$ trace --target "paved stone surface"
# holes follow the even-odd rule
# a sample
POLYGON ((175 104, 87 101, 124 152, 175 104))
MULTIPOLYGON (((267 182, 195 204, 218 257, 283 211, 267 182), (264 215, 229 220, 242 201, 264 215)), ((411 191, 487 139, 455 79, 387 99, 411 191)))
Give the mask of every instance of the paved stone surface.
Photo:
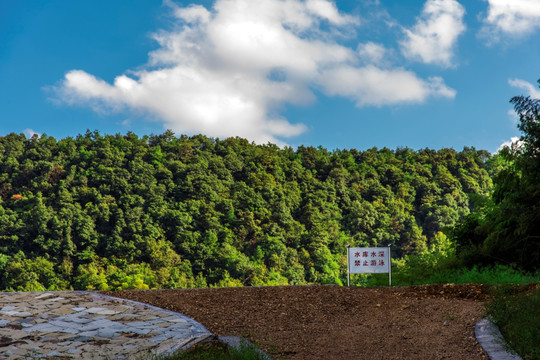
POLYGON ((53 359, 136 359, 152 353, 157 354, 171 353, 214 336, 206 328, 199 323, 181 314, 133 301, 87 292, 71 291, 53 292, 0 293, 0 359, 30 359, 34 358, 53 359))
POLYGON ((475 334, 478 341, 491 360, 523 360, 520 356, 509 353, 504 347, 506 343, 497 326, 486 319, 483 319, 476 324, 475 329, 475 334))

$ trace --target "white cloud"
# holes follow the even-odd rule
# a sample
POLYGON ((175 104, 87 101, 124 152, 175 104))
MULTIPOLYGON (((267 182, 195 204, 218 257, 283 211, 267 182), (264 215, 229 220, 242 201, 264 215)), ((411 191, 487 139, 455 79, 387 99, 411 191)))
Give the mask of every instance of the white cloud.
POLYGON ((511 122, 517 124, 519 121, 519 117, 513 109, 509 109, 507 112, 508 115, 511 122))
POLYGON ((447 87, 440 78, 419 79, 414 73, 401 69, 383 69, 375 63, 383 58, 384 48, 375 44, 362 46, 356 50, 339 44, 341 28, 359 26, 358 18, 339 12, 334 3, 326 0, 217 0, 211 10, 199 5, 181 7, 166 1, 180 25, 175 31, 161 31, 153 36, 161 47, 149 54, 149 65, 146 69, 117 76, 112 85, 82 70, 68 71, 57 92, 66 103, 89 105, 96 111, 121 111, 128 110, 144 113, 163 122, 165 127, 179 133, 201 133, 216 137, 241 136, 260 143, 271 142, 281 144, 281 139, 299 135, 308 128, 303 124, 293 124, 277 114, 284 104, 304 105, 316 100, 311 89, 316 88, 330 95, 345 96, 353 99, 357 105, 386 105, 421 102, 431 96, 454 97, 455 91, 447 87))
MULTIPOLYGON (((519 79, 515 78, 516 79, 509 79, 508 82, 511 86, 524 90, 525 92, 524 96, 528 96, 534 99, 540 99, 540 90, 530 83, 524 80, 519 79)), ((517 113, 513 108, 507 112, 511 118, 512 122, 516 123, 520 123, 520 118, 522 114, 517 113)))
POLYGON ((430 64, 435 64, 448 67, 452 66, 452 60, 454 53, 454 47, 459 36, 464 32, 466 28, 463 22, 463 18, 465 11, 462 5, 454 0, 427 0, 423 8, 421 15, 412 29, 404 29, 405 35, 405 39, 400 43, 403 55, 409 59, 418 60, 430 64))
POLYGON ((519 137, 513 137, 509 140, 504 142, 498 147, 497 152, 505 148, 513 149, 517 149, 522 148, 523 144, 519 137))
POLYGON ((540 99, 540 89, 539 89, 532 84, 524 80, 519 79, 515 78, 517 79, 509 79, 508 81, 509 85, 525 90, 526 94, 526 96, 529 96, 534 99, 540 99))
POLYGON ((189 23, 194 23, 198 22, 207 23, 209 22, 211 14, 206 8, 200 5, 193 5, 183 8, 177 8, 174 4, 170 3, 168 4, 173 7, 175 16, 180 19, 182 19, 189 23))
POLYGON ((487 16, 483 19, 484 25, 482 32, 493 40, 498 40, 500 34, 515 36, 523 36, 532 33, 540 28, 540 0, 488 0, 488 9, 487 16))
POLYGON ((358 45, 357 50, 361 60, 366 63, 377 64, 381 64, 385 63, 390 55, 390 51, 382 45, 371 42, 363 43, 358 45))
POLYGON ((337 25, 345 25, 350 23, 355 24, 359 23, 358 19, 352 16, 348 15, 344 15, 340 14, 334 3, 324 0, 307 0, 306 5, 307 9, 312 13, 333 23, 337 25))
POLYGON ((27 138, 31 138, 35 135, 38 135, 36 136, 41 137, 41 134, 36 132, 33 130, 29 128, 25 129, 24 128, 23 132, 26 136, 27 138))
POLYGON ((356 68, 349 66, 344 66, 330 70, 321 77, 321 82, 328 94, 349 97, 355 100, 357 106, 372 105, 378 106, 402 103, 416 103, 425 101, 430 96, 436 96, 452 98, 455 96, 455 91, 445 86, 441 78, 436 77, 430 78, 426 81, 418 78, 414 73, 401 69, 384 70, 371 65, 361 68, 356 68))

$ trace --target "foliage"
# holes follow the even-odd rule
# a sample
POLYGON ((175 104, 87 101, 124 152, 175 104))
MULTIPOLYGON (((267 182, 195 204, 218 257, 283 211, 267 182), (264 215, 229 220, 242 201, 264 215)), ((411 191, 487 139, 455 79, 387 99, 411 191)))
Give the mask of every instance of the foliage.
POLYGON ((28 137, 11 133, 0 139, 0 290, 168 288, 253 285, 277 285, 319 283, 344 283, 346 276, 346 246, 375 246, 391 244, 394 258, 408 258, 451 250, 453 242, 442 233, 482 204, 493 188, 489 174, 504 168, 486 152, 467 147, 460 152, 450 149, 413 151, 409 148, 329 151, 320 147, 280 148, 273 144, 255 145, 242 138, 214 139, 203 136, 176 136, 170 131, 157 135, 139 137, 133 133, 110 135, 87 131, 84 135, 58 140, 46 135, 28 137))
MULTIPOLYGON (((458 284, 488 284, 492 285, 507 284, 526 284, 540 281, 540 273, 530 274, 514 268, 503 265, 497 265, 484 267, 474 266, 470 268, 460 267, 458 268, 454 259, 441 259, 440 257, 428 255, 429 256, 411 256, 393 263, 392 276, 392 286, 404 286, 430 284, 445 284, 449 283, 458 284)), ((352 284, 363 286, 383 286, 388 285, 388 274, 375 274, 371 275, 359 274, 366 275, 358 278, 354 277, 351 281, 352 284)))
POLYGON ((452 238, 458 245, 460 255, 466 266, 474 263, 487 264, 502 263, 516 266, 531 271, 538 270, 540 263, 540 100, 522 96, 518 96, 510 99, 520 119, 518 127, 523 133, 520 141, 511 147, 501 150, 498 156, 499 164, 491 163, 499 169, 494 175, 494 190, 491 198, 462 220, 455 228, 452 238))
POLYGON ((156 358, 160 360, 263 360, 267 359, 259 350, 246 342, 242 342, 239 347, 234 347, 219 343, 214 342, 210 343, 205 343, 197 345, 185 352, 181 352, 174 355, 156 358))
POLYGON ((487 310, 490 317, 498 326, 501 332, 511 349, 515 350, 524 359, 536 360, 540 359, 540 329, 538 326, 538 320, 540 317, 540 287, 528 292, 519 292, 517 286, 506 286, 498 289, 494 298, 491 302, 487 304, 487 310))

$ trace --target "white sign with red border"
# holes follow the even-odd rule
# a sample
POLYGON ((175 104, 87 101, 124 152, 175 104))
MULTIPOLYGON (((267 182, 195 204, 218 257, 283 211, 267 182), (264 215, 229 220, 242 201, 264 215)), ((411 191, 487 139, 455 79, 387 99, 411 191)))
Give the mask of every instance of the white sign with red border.
MULTIPOLYGON (((348 274, 357 273, 389 273, 389 283, 391 286, 391 262, 390 247, 369 247, 355 248, 347 247, 348 270, 348 274)), ((348 276, 348 285, 349 283, 349 274, 348 276)))
POLYGON ((350 273, 389 273, 389 247, 381 248, 349 248, 349 269, 350 273))

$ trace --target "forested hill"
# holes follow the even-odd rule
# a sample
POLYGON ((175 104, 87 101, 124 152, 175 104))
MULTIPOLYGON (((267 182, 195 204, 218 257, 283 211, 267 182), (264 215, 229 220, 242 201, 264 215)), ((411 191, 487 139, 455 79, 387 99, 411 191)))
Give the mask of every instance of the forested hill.
POLYGON ((238 285, 334 283, 345 278, 346 244, 361 246, 392 245, 394 257, 434 250, 448 242, 441 230, 470 212, 473 199, 491 193, 491 174, 494 160, 488 152, 467 148, 460 152, 451 149, 414 151, 409 148, 331 151, 314 147, 280 148, 274 145, 256 145, 239 138, 217 140, 201 136, 177 137, 170 131, 160 135, 139 137, 131 133, 124 135, 103 135, 97 132, 59 140, 45 135, 27 138, 23 135, 11 134, 0 138, 0 288, 13 290, 155 288, 238 285))

